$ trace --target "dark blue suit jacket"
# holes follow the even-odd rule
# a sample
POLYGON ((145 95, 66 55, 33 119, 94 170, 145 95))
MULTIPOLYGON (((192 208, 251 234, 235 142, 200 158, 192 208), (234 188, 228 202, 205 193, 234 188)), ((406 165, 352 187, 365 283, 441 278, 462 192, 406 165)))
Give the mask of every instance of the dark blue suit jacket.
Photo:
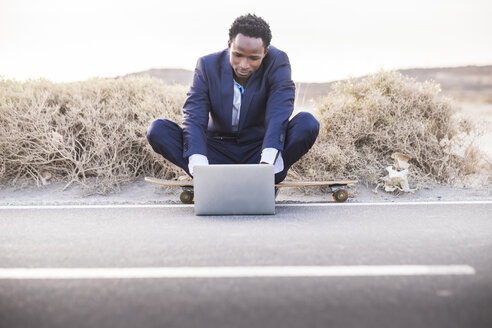
POLYGON ((229 59, 229 49, 202 57, 198 60, 191 88, 183 108, 184 113, 183 124, 183 156, 186 158, 193 154, 207 155, 207 137, 236 135, 238 143, 245 143, 263 140, 262 148, 276 148, 282 152, 284 145, 288 120, 293 111, 295 94, 295 85, 291 78, 291 67, 286 53, 270 45, 268 52, 259 68, 250 77, 242 98, 238 131, 234 134, 232 130, 233 80, 233 72, 229 59))

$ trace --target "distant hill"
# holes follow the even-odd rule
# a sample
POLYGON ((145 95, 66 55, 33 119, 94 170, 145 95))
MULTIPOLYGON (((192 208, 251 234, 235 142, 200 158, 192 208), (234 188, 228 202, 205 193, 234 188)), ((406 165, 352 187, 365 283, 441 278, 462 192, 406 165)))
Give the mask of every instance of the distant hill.
POLYGON ((166 84, 176 84, 187 85, 191 84, 193 76, 193 72, 189 70, 183 69, 179 69, 164 68, 160 69, 150 69, 145 71, 132 73, 125 75, 125 76, 148 76, 158 78, 162 80, 166 84))
POLYGON ((433 80, 440 83, 443 93, 459 100, 468 101, 475 101, 492 103, 492 65, 487 66, 470 66, 446 68, 412 69, 400 70, 401 73, 415 78, 419 81, 433 80))
MULTIPOLYGON (((412 69, 398 70, 401 74, 414 78, 420 82, 432 80, 440 84, 443 94, 459 101, 478 102, 483 102, 492 103, 492 65, 487 66, 470 66, 446 68, 434 68, 412 69)), ((309 106, 314 102, 328 93, 331 89, 332 85, 337 81, 322 83, 296 83, 298 93, 297 98, 298 105, 303 106, 309 106)), ((363 76, 356 79, 361 79, 366 76, 363 76)))
MULTIPOLYGON (((454 98, 461 101, 478 102, 485 102, 492 103, 492 65, 487 66, 473 66, 413 69, 398 70, 403 74, 412 77, 421 82, 428 80, 432 80, 440 84, 443 94, 454 98)), ((324 96, 330 91, 333 84, 338 81, 319 83, 296 82, 297 94, 296 105, 303 107, 311 107, 319 98, 324 96)), ((188 85, 192 82, 193 71, 182 69, 151 69, 147 71, 132 73, 125 76, 150 76, 158 78, 167 84, 179 84, 188 85)))

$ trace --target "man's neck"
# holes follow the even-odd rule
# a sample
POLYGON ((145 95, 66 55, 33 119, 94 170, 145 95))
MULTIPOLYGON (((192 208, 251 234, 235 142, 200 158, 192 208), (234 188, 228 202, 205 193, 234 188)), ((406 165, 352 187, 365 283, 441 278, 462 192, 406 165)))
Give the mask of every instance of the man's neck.
POLYGON ((237 77, 235 73, 233 76, 234 76, 234 80, 238 83, 245 88, 249 79, 250 78, 242 79, 237 77))

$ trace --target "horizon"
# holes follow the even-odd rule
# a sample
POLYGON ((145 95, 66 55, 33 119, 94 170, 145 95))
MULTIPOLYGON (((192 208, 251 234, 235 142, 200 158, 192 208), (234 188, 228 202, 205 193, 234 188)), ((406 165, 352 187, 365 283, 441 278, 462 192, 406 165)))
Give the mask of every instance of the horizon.
MULTIPOLYGON (((487 64, 485 65, 474 65, 452 66, 447 66, 425 67, 398 68, 390 70, 393 71, 421 70, 441 70, 463 68, 479 68, 492 67, 492 64, 487 64)), ((152 68, 145 69, 141 71, 133 72, 128 73, 112 77, 123 77, 127 75, 134 74, 138 74, 154 70, 181 70, 193 73, 194 69, 190 69, 179 67, 150 67, 152 68)), ((294 82, 299 83, 319 83, 319 84, 336 82, 342 79, 335 79, 337 80, 315 81, 311 81, 293 80, 294 82)), ((351 76, 347 76, 346 80, 347 79, 354 78, 361 78, 371 74, 377 73, 377 71, 373 71, 363 75, 351 76)), ((100 77, 103 78, 113 78, 111 77, 100 77)))
MULTIPOLYGON (((193 73, 194 68, 189 69, 180 67, 153 67, 143 70, 134 72, 130 72, 118 75, 112 76, 90 76, 85 79, 65 81, 53 81, 48 78, 44 77, 29 77, 22 79, 17 78, 13 77, 11 78, 5 77, 0 73, 0 79, 3 78, 21 81, 43 79, 56 83, 62 83, 79 82, 92 79, 96 79, 101 78, 101 79, 112 78, 119 78, 134 74, 139 74, 154 70, 181 70, 193 73)), ((421 70, 444 70, 448 69, 465 68, 478 68, 491 67, 492 64, 487 64, 485 65, 474 65, 452 66, 421 67, 401 68, 397 68, 384 71, 398 71, 421 70)), ((308 81, 298 80, 292 79, 296 83, 317 84, 321 84, 337 82, 343 80, 355 78, 362 78, 367 76, 379 72, 375 71, 360 75, 350 75, 345 78, 332 80, 318 81, 308 81)))
POLYGON ((492 65, 492 44, 489 40, 492 29, 492 20, 488 20, 488 13, 492 12, 492 3, 485 0, 476 0, 469 3, 465 0, 435 1, 417 0, 412 3, 400 1, 378 0, 368 3, 358 0, 350 0, 344 3, 330 1, 320 4, 312 0, 303 1, 303 7, 287 2, 280 11, 277 5, 257 0, 233 8, 226 0, 211 1, 204 3, 195 0, 171 5, 155 0, 130 1, 90 0, 82 3, 77 1, 47 0, 41 3, 34 0, 5 0, 0 3, 0 76, 19 80, 43 78, 56 82, 80 81, 95 77, 115 77, 156 68, 169 68, 193 70, 198 57, 226 48, 230 24, 237 16, 250 12, 262 17, 270 24, 273 36, 272 44, 288 53, 291 62, 293 81, 320 83, 361 76, 382 70, 398 70, 492 65))

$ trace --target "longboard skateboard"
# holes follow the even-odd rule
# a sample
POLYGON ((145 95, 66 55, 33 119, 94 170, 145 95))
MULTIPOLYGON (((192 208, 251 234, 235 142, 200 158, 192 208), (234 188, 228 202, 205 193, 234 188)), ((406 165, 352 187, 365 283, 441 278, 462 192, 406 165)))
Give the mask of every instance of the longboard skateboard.
MULTIPOLYGON (((288 181, 282 182, 279 184, 275 184, 275 187, 281 188, 284 187, 295 187, 318 186, 326 186, 330 188, 333 198, 337 202, 345 202, 348 198, 348 193, 346 189, 347 185, 357 184, 358 180, 340 180, 338 181, 288 181)), ((163 186, 176 187, 181 187, 183 190, 180 196, 181 203, 192 204, 194 200, 193 187, 193 181, 189 180, 181 181, 159 179, 153 177, 145 177, 145 181, 163 186)))

